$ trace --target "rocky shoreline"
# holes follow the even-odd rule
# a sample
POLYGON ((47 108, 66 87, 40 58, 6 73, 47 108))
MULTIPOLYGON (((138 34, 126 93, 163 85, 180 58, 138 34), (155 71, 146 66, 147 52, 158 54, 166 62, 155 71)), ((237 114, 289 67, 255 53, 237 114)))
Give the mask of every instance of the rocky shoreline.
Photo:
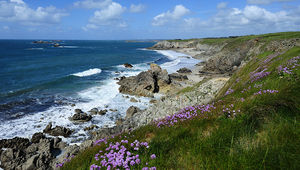
MULTIPOLYGON (((120 93, 137 96, 145 96, 151 98, 149 107, 145 111, 131 105, 127 110, 126 117, 116 121, 116 126, 110 128, 106 127, 97 130, 97 125, 93 125, 84 129, 91 133, 90 139, 85 141, 79 145, 69 145, 64 142, 59 137, 51 138, 44 134, 55 136, 63 136, 68 137, 72 132, 72 130, 58 126, 53 128, 51 123, 44 129, 43 133, 40 132, 33 135, 31 140, 24 138, 16 137, 12 139, 6 139, 0 140, 0 167, 7 169, 57 169, 56 165, 65 161, 72 157, 82 150, 92 146, 95 140, 124 132, 130 131, 177 112, 182 108, 194 105, 205 104, 213 100, 218 91, 224 86, 229 79, 232 73, 242 66, 253 56, 259 54, 262 47, 272 51, 287 49, 299 44, 299 40, 283 40, 268 44, 264 47, 265 43, 260 43, 260 39, 254 39, 238 45, 238 48, 227 47, 225 43, 209 45, 201 43, 200 40, 180 42, 161 41, 149 49, 158 50, 172 50, 187 54, 197 59, 204 61, 196 65, 194 69, 182 68, 175 73, 170 74, 165 70, 161 69, 158 65, 152 64, 150 70, 140 73, 136 76, 119 78, 120 93), (185 87, 189 87, 191 90, 185 87)), ((69 119, 75 123, 85 122, 91 120, 94 114, 102 115, 106 114, 107 110, 100 110, 92 107, 88 114, 79 109, 74 110, 74 115, 69 119)), ((123 66, 130 68, 133 66, 127 63, 123 66)), ((136 98, 132 98, 131 102, 138 102, 136 98)))
MULTIPOLYGON (((12 139, 6 139, 0 140, 0 167, 7 169, 57 169, 56 165, 64 161, 68 158, 87 148, 92 146, 94 141, 97 139, 135 129, 156 120, 176 112, 181 108, 185 106, 208 102, 224 84, 229 79, 222 77, 210 79, 197 88, 197 90, 188 94, 189 98, 185 96, 176 94, 179 90, 192 85, 204 79, 203 75, 199 74, 199 65, 192 70, 186 68, 182 68, 176 73, 169 74, 159 66, 151 63, 150 70, 140 73, 136 76, 128 77, 120 77, 118 84, 120 85, 119 92, 125 94, 140 96, 144 96, 152 98, 150 101, 151 106, 144 110, 132 106, 128 108, 125 118, 117 120, 115 127, 98 129, 97 125, 85 128, 91 134, 91 138, 78 145, 69 145, 57 136, 69 137, 73 130, 63 127, 52 127, 51 123, 41 132, 34 134, 31 139, 16 137, 12 139), (46 137, 45 134, 58 137, 46 137)), ((75 114, 69 120, 80 123, 91 120, 93 114, 97 114, 104 115, 108 110, 99 110, 96 108, 91 108, 90 113, 85 113, 79 109, 74 110, 75 114)), ((138 102, 138 100, 132 98, 131 102, 138 102)), ((126 63, 126 67, 130 67, 130 64, 126 63)))

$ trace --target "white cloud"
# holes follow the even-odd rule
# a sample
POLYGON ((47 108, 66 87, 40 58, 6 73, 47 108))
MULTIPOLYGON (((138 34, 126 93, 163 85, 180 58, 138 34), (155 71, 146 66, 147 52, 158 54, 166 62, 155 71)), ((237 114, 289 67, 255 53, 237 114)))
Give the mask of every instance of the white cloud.
POLYGON ((98 29, 99 27, 93 24, 88 24, 85 26, 81 28, 85 31, 87 31, 93 29, 98 29))
POLYGON ((61 18, 64 16, 68 15, 68 14, 61 10, 60 10, 53 6, 43 7, 39 7, 36 9, 29 8, 28 5, 21 0, 11 0, 9 1, 0 1, 0 21, 15 22, 17 22, 26 25, 35 25, 52 24, 60 22, 61 18))
POLYGON ((88 20, 92 23, 100 25, 107 25, 116 20, 118 20, 120 19, 122 14, 126 9, 126 8, 121 6, 120 4, 113 2, 107 8, 100 10, 95 11, 94 14, 94 16, 88 20))
POLYGON ((190 11, 190 10, 186 8, 182 5, 176 5, 173 10, 174 11, 168 11, 160 14, 154 17, 153 20, 152 25, 156 26, 160 26, 165 24, 170 21, 178 20, 179 19, 183 16, 189 13, 190 11))
POLYGON ((79 8, 94 9, 100 9, 104 8, 108 6, 112 3, 112 0, 84 0, 82 1, 77 1, 73 4, 74 6, 79 8))
POLYGON ((246 1, 250 4, 258 4, 256 5, 265 4, 269 4, 275 2, 284 2, 295 1, 293 0, 248 0, 246 1))
POLYGON ((207 20, 201 20, 198 18, 189 18, 184 20, 186 25, 185 29, 190 29, 190 31, 200 30, 204 32, 217 32, 221 33, 230 32, 234 32, 237 34, 241 34, 267 32, 288 31, 292 31, 299 30, 300 26, 300 13, 295 12, 291 11, 284 11, 272 12, 260 7, 252 5, 248 5, 242 9, 236 8, 231 8, 221 9, 213 16, 207 20))
POLYGON ((130 8, 130 12, 134 13, 138 13, 144 11, 145 7, 146 6, 142 4, 134 5, 136 4, 131 4, 130 8))
POLYGON ((20 4, 26 4, 21 0, 11 0, 9 1, 14 2, 20 4))
POLYGON ((115 2, 112 2, 108 5, 107 6, 95 11, 93 16, 89 19, 89 23, 85 26, 84 25, 83 30, 87 31, 93 29, 97 29, 101 26, 110 26, 125 27, 128 25, 123 21, 122 16, 122 15, 126 10, 126 8, 121 5, 120 4, 115 2))
POLYGON ((221 3, 217 4, 217 8, 220 9, 226 8, 227 6, 227 2, 219 2, 221 3))
POLYGON ((3 26, 2 29, 6 31, 10 30, 10 27, 8 26, 3 26))

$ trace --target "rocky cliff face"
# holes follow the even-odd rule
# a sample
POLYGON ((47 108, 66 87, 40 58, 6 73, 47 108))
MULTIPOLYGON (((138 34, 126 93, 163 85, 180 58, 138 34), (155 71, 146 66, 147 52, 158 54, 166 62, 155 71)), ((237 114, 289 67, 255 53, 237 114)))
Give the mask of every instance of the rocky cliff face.
POLYGON ((216 39, 216 43, 206 43, 203 39, 182 41, 161 41, 154 45, 151 49, 164 50, 175 50, 183 52, 188 52, 194 57, 199 57, 204 58, 205 63, 202 72, 225 73, 229 73, 234 71, 242 64, 246 62, 251 59, 251 57, 255 56, 265 51, 281 52, 296 46, 300 45, 300 38, 294 38, 275 40, 267 40, 263 38, 256 38, 242 39, 236 38, 234 39, 229 39, 222 41, 217 42, 218 40, 216 39), (189 50, 183 50, 187 48, 189 50), (193 51, 195 55, 192 55, 193 51))

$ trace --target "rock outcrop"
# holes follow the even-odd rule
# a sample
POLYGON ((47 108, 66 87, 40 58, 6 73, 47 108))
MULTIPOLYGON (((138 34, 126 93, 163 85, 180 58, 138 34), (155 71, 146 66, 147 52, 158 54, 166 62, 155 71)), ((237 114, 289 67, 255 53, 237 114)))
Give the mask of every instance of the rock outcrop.
POLYGON ((188 80, 188 77, 186 75, 182 75, 178 73, 173 73, 169 75, 171 80, 174 81, 181 81, 188 80))
POLYGON ((33 135, 30 143, 28 139, 24 138, 20 138, 6 139, 0 140, 1 150, 0 155, 1 167, 5 169, 28 170, 35 170, 54 169, 50 166, 53 164, 54 159, 57 155, 61 153, 62 149, 64 149, 66 145, 60 138, 46 138, 42 133, 38 133, 33 135), (1 149, 6 148, 3 150, 1 149))
POLYGON ((180 69, 176 71, 179 73, 192 73, 192 70, 189 69, 184 67, 185 68, 180 68, 180 69))
POLYGON ((61 126, 57 126, 53 128, 52 127, 52 123, 50 122, 43 131, 45 133, 49 134, 53 136, 58 136, 69 137, 72 133, 73 131, 67 128, 61 126))
POLYGON ((128 63, 126 63, 122 65, 124 65, 124 67, 128 68, 132 68, 134 66, 128 63))
POLYGON ((137 76, 125 77, 121 78, 119 82, 117 83, 120 85, 119 90, 122 93, 133 95, 144 96, 149 97, 153 96, 153 93, 157 93, 158 92, 165 87, 171 84, 171 80, 166 70, 161 69, 157 64, 151 64, 150 66, 150 70, 139 73, 137 76))
POLYGON ((237 39, 240 37, 230 37, 226 40, 211 39, 212 43, 205 42, 205 39, 194 39, 183 41, 178 40, 160 41, 149 49, 164 50, 169 49, 174 50, 185 53, 189 53, 195 58, 202 59, 205 63, 203 68, 203 72, 210 73, 215 73, 220 74, 227 73, 231 73, 235 71, 237 67, 250 60, 254 56, 258 55, 262 51, 266 51, 281 52, 285 50, 289 49, 295 46, 300 45, 300 38, 292 38, 279 40, 267 41, 266 40, 260 41, 265 37, 247 40, 241 39, 237 39))
POLYGON ((86 122, 91 120, 92 118, 92 116, 87 114, 88 113, 84 113, 81 109, 75 109, 75 113, 72 117, 68 118, 72 121, 79 122, 86 122))

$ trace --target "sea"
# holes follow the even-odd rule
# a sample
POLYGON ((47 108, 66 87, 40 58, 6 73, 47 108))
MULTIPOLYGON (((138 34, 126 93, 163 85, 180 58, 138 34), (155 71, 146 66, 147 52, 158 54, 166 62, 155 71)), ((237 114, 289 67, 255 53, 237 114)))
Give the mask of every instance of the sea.
POLYGON ((137 97, 120 94, 118 90, 119 86, 115 78, 123 76, 133 76, 150 68, 150 63, 155 63, 159 65, 170 73, 173 73, 180 68, 185 67, 191 68, 200 61, 183 54, 168 50, 148 50, 145 48, 153 46, 155 42, 104 41, 82 40, 46 41, 49 43, 34 43, 34 40, 0 40, 0 139, 19 137, 25 137, 30 138, 35 132, 42 132, 49 122, 52 122, 53 126, 64 126, 75 131, 69 138, 61 138, 70 144, 79 143, 88 138, 88 133, 82 129, 94 124, 100 127, 110 127, 114 126, 117 119, 125 117, 127 108, 133 105, 145 110, 149 105, 149 98, 143 97, 137 97), (89 122, 77 124, 70 121, 69 119, 77 108, 87 112, 93 108, 104 109, 110 110, 103 116, 97 115, 89 122), (133 68, 124 68, 123 63, 129 63, 133 65, 133 68), (139 102, 134 103, 129 101, 131 97, 136 98, 139 102), (58 43, 61 45, 55 48, 53 43, 58 43))

